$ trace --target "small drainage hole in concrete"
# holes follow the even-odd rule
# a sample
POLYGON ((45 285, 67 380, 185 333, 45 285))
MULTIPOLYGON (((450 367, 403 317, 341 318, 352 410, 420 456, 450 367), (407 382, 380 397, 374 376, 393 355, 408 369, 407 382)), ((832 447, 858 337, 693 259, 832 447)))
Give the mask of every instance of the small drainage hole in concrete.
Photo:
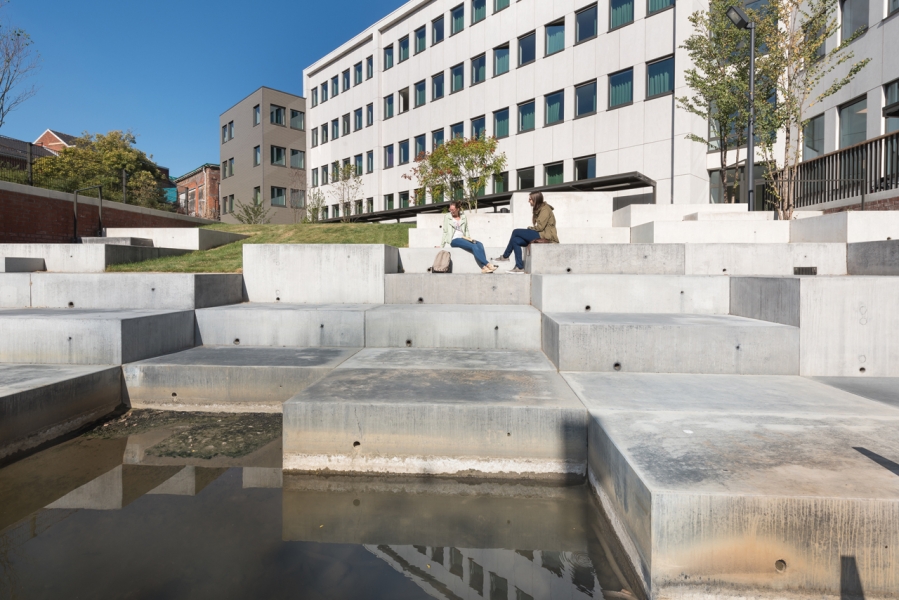
POLYGON ((775 563, 775 568, 777 572, 782 573, 786 571, 787 565, 785 561, 781 559, 782 560, 777 560, 775 563))
POLYGON ((361 446, 361 443, 358 441, 354 441, 353 446, 355 448, 361 446))
POLYGON ((569 273, 571 273, 571 268, 566 268, 566 272, 569 273))
POLYGON ((496 326, 495 327, 495 331, 498 331, 499 329, 498 325, 496 326))
POLYGON ((240 343, 240 342, 239 338, 235 338, 233 344, 235 345, 239 345, 240 343))
POLYGON ((412 347, 412 340, 406 340, 406 347, 412 347))
POLYGON ((353 501, 353 505, 356 507, 360 506, 361 503, 359 499, 354 499, 353 501))
POLYGON ((324 328, 324 324, 320 324, 320 328, 324 328))
POLYGON ((171 396, 174 398, 177 397, 177 393, 173 392, 172 392, 171 396))
POLYGON ((509 431, 507 434, 507 437, 511 437, 511 433, 509 431))
POLYGON ((588 305, 585 308, 586 313, 591 311, 591 307, 592 306, 588 305))
POLYGON ((73 308, 74 307, 74 303, 72 302, 68 302, 68 306, 69 308, 73 308))
POLYGON ((860 373, 865 373, 866 371, 867 370, 863 367, 862 366, 859 370, 860 373))
POLYGON ((419 297, 417 301, 419 304, 423 303, 423 298, 419 297))
POLYGON ((722 272, 727 272, 727 271, 726 267, 725 269, 722 269, 722 272))
POLYGON ((680 294, 684 294, 684 291, 680 291, 680 294))
POLYGON ((280 297, 276 297, 276 301, 279 302, 280 302, 280 297))
POLYGON ((613 369, 616 371, 620 371, 621 369, 621 364, 620 362, 616 362, 615 364, 614 362, 613 369))
POLYGON ((738 344, 736 347, 736 350, 740 350, 741 348, 740 344, 739 346, 738 344))

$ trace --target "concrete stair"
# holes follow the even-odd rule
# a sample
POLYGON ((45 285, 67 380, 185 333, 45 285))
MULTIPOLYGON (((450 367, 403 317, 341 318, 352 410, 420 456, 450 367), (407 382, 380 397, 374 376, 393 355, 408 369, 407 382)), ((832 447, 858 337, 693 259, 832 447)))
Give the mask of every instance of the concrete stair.
POLYGON ((40 271, 45 271, 46 267, 44 259, 40 258, 27 258, 7 256, 0 258, 0 273, 30 273, 40 271))
MULTIPOLYGON (((441 248, 400 248, 399 253, 400 264, 398 269, 399 273, 414 274, 429 273, 437 254, 441 248)), ((452 259, 452 274, 481 274, 481 269, 471 254, 461 249, 448 247, 442 249, 450 252, 452 259)), ((485 247, 485 252, 488 260, 501 255, 506 247, 485 247)), ((499 269, 498 274, 506 271, 515 266, 511 263, 498 263, 499 269)))
POLYGON ((154 243, 152 239, 148 238, 130 237, 81 237, 81 243, 86 244, 102 244, 137 247, 154 247, 154 243))
POLYGON ((109 265, 138 262, 169 256, 184 255, 189 250, 159 247, 126 246, 110 244, 30 244, 0 244, 0 262, 9 257, 18 258, 40 259, 44 261, 45 271, 68 273, 103 273, 109 265))
POLYGON ((531 301, 531 277, 527 275, 506 275, 498 272, 490 275, 480 274, 398 274, 385 276, 385 304, 442 304, 465 305, 529 305, 531 301))
POLYGON ((752 243, 785 244, 790 242, 791 221, 729 221, 721 220, 709 222, 710 221, 655 221, 631 227, 631 243, 684 243, 688 244, 701 243, 752 243))

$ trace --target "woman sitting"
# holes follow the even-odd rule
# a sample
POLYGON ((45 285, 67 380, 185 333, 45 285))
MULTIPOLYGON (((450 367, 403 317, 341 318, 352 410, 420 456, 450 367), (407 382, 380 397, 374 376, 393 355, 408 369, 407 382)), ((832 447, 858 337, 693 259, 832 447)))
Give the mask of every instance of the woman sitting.
POLYGON ((454 201, 449 204, 449 213, 445 214, 443 226, 443 234, 441 247, 445 247, 448 242, 452 248, 460 248, 472 254, 481 270, 485 274, 493 273, 498 267, 488 262, 483 244, 470 238, 467 216, 461 212, 459 204, 454 201))
POLYGON ((492 260, 497 261, 508 261, 510 255, 514 252, 516 265, 509 273, 524 273, 524 265, 522 257, 522 248, 527 247, 536 240, 540 239, 546 242, 559 243, 556 228, 556 223, 553 211, 553 207, 546 203, 541 192, 532 192, 529 197, 529 202, 533 209, 533 225, 525 229, 514 229, 509 243, 503 255, 492 260))

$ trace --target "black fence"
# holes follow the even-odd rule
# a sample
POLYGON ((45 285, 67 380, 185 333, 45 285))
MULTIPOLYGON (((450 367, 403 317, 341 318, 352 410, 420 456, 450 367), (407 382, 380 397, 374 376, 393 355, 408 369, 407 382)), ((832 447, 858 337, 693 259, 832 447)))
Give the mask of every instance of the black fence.
POLYGON ((42 146, 38 146, 21 140, 0 136, 0 180, 53 190, 71 192, 77 188, 79 184, 76 180, 60 177, 52 167, 52 162, 56 156, 53 152, 42 146))

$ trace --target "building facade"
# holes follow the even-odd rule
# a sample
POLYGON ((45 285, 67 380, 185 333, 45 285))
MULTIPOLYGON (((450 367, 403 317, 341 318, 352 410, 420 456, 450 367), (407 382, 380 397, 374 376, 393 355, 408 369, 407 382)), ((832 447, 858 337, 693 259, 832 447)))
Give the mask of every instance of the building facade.
POLYGON ((77 137, 67 134, 48 129, 34 141, 34 146, 41 146, 57 154, 63 149, 74 146, 77 137))
POLYGON ((215 164, 207 163, 173 180, 176 186, 179 212, 192 216, 216 220, 220 219, 220 204, 219 200, 220 180, 220 167, 215 164))
POLYGON ((272 224, 294 223, 303 219, 305 207, 306 181, 306 110, 304 98, 262 86, 220 116, 220 205, 221 221, 231 223, 238 222, 234 215, 240 204, 260 204, 265 206, 272 224))

